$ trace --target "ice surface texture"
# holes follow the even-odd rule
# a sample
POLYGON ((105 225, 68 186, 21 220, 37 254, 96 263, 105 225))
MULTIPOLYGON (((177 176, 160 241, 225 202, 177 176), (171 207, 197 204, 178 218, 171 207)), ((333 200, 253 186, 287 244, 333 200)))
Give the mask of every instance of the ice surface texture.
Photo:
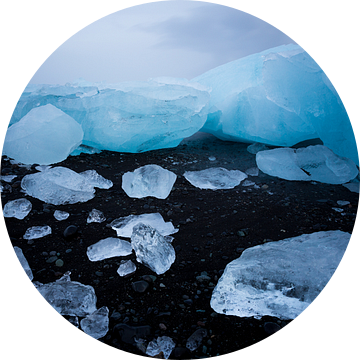
POLYGON ((132 252, 132 247, 130 242, 123 240, 117 238, 109 237, 98 242, 92 245, 87 248, 87 255, 90 261, 97 261, 113 257, 130 255, 132 252))
POLYGON ((75 84, 62 86, 40 85, 27 87, 21 97, 14 112, 11 122, 16 122, 25 115, 33 108, 39 105, 51 104, 75 119, 81 126, 84 132, 83 144, 102 150, 106 150, 137 153, 157 149, 177 146, 183 138, 190 136, 196 132, 202 127, 206 120, 209 93, 199 85, 194 84, 182 79, 161 78, 150 80, 146 82, 128 82, 111 85, 97 84, 75 84))
POLYGON ((131 239, 131 244, 136 254, 137 261, 144 264, 159 275, 165 273, 171 266, 175 259, 175 251, 171 244, 155 229, 148 225, 140 223, 134 227, 131 239))
POLYGON ((33 280, 33 274, 31 269, 29 265, 27 260, 24 255, 21 248, 15 246, 14 249, 14 250, 19 261, 24 270, 31 281, 33 280))
POLYGON ((350 234, 337 230, 338 231, 319 232, 286 239, 281 241, 271 242, 246 249, 239 258, 229 263, 213 292, 210 305, 218 313, 243 317, 253 317, 260 318, 266 315, 272 316, 282 319, 293 319, 301 313, 317 296, 322 290, 330 279, 337 267, 346 249, 350 238, 350 234))
POLYGON ((18 219, 21 220, 25 218, 28 215, 32 208, 32 205, 30 201, 24 198, 13 200, 5 204, 3 211, 4 218, 5 217, 13 217, 18 219))
POLYGON ((87 334, 96 339, 99 339, 105 336, 109 330, 109 310, 105 305, 99 309, 93 312, 92 314, 88 315, 83 319, 80 322, 81 329, 87 334))
POLYGON ((3 154, 8 156, 24 164, 39 164, 43 165, 56 163, 66 159, 71 152, 81 144, 83 137, 83 131, 80 124, 76 122, 73 118, 51 104, 34 108, 30 111, 18 122, 9 127, 5 139, 3 150, 3 154))
POLYGON ((142 198, 150 196, 162 199, 167 198, 176 180, 176 174, 157 165, 150 164, 139 168, 132 172, 125 173, 122 177, 122 187, 123 189, 129 197, 138 198, 142 198))
POLYGON ((210 168, 205 170, 197 171, 188 171, 184 173, 184 176, 192 185, 201 189, 210 189, 214 190, 219 189, 230 189, 240 184, 241 181, 248 177, 242 172, 238 170, 228 170, 224 168, 210 168))
POLYGON ((109 181, 97 174, 96 182, 92 176, 90 181, 87 172, 82 176, 83 172, 79 174, 67 168, 59 166, 40 172, 24 176, 21 182, 21 187, 29 195, 50 204, 56 205, 71 204, 79 202, 85 202, 93 198, 95 191, 94 186, 107 189, 110 186, 109 181))
POLYGON ((355 178, 359 173, 358 169, 353 161, 347 158, 340 157, 336 155, 329 149, 325 146, 321 145, 317 145, 304 148, 295 149, 289 148, 278 148, 270 150, 261 151, 256 154, 256 162, 260 170, 267 174, 288 180, 293 180, 316 181, 332 184, 341 184, 346 183, 355 178))
POLYGON ((220 139, 263 143, 278 146, 291 146, 297 143, 309 139, 318 138, 338 155, 348 157, 358 164, 358 155, 354 136, 350 122, 344 107, 337 93, 324 73, 311 57, 298 45, 291 44, 274 48, 233 61, 213 69, 193 79, 196 82, 212 88, 207 121, 202 130, 213 134, 220 139))

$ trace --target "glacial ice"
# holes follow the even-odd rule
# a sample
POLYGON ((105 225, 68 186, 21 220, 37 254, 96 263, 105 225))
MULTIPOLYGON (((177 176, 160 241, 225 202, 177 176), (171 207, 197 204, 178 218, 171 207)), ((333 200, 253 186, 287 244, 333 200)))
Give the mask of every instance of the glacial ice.
POLYGON ((87 248, 87 255, 90 261, 98 261, 109 258, 114 257, 131 255, 132 251, 132 247, 130 242, 116 238, 108 237, 108 238, 101 240, 87 248))
POLYGON ((136 270, 136 265, 130 260, 121 260, 120 263, 117 273, 119 274, 119 276, 123 277, 130 274, 134 273, 136 270))
POLYGON ((177 146, 183 138, 190 136, 199 130, 206 121, 207 107, 209 96, 208 90, 198 84, 181 79, 160 78, 142 82, 127 82, 116 84, 75 83, 63 86, 40 85, 27 87, 21 97, 14 112, 11 123, 17 122, 33 108, 42 105, 51 104, 76 120, 81 126, 84 132, 83 145, 94 147, 98 149, 134 153, 177 146))
POLYGON ((19 261, 24 270, 31 281, 34 279, 33 274, 31 269, 29 265, 27 260, 24 255, 21 248, 20 248, 16 246, 15 245, 14 250, 19 261))
POLYGON ((269 175, 289 180, 318 181, 323 183, 336 184, 343 184, 355 178, 359 173, 358 169, 353 161, 347 158, 343 158, 338 156, 325 146, 321 145, 317 145, 299 149, 285 148, 279 148, 258 152, 256 155, 256 163, 260 170, 269 175))
POLYGON ((214 190, 219 189, 230 189, 240 184, 241 181, 247 178, 246 174, 238 170, 228 170, 224 168, 210 168, 205 170, 197 171, 185 171, 184 176, 192 185, 201 189, 210 189, 214 190))
POLYGON ((71 315, 83 317, 92 313, 97 310, 96 305, 97 298, 93 286, 85 285, 75 281, 70 281, 70 274, 67 273, 60 279, 54 282, 46 284, 40 284, 37 288, 41 294, 54 309, 62 315, 71 315))
POLYGON ((28 240, 41 238, 46 236, 52 233, 51 227, 47 225, 43 225, 45 226, 35 226, 28 228, 23 236, 23 238, 28 240))
POLYGON ((92 209, 87 218, 87 223, 94 223, 92 222, 100 223, 105 221, 107 219, 101 211, 96 209, 92 209))
POLYGON ((122 187, 123 189, 129 197, 138 198, 142 198, 150 196, 165 200, 169 195, 172 188, 176 180, 176 174, 157 165, 150 164, 139 168, 132 172, 125 173, 122 177, 122 187))
POLYGON ((146 354, 150 356, 151 357, 156 357, 156 355, 159 355, 162 351, 164 360, 169 358, 172 351, 175 347, 176 345, 174 341, 169 337, 167 336, 161 336, 163 337, 158 337, 157 339, 150 342, 149 343, 146 349, 146 354))
POLYGON ((33 108, 18 122, 9 127, 6 135, 3 150, 3 154, 24 164, 37 164, 44 165, 56 163, 66 159, 71 152, 81 144, 83 137, 83 131, 80 124, 76 122, 73 118, 51 104, 46 105, 33 108))
POLYGON ((79 202, 85 202, 93 198, 95 191, 94 186, 107 189, 109 185, 106 181, 98 181, 94 183, 93 177, 89 180, 88 176, 79 174, 67 168, 59 166, 40 172, 24 176, 21 182, 22 189, 29 195, 50 204, 56 205, 73 204, 79 202))
POLYGON ((70 214, 68 212, 57 210, 55 210, 54 215, 55 219, 59 221, 62 221, 67 219, 68 218, 70 214))
POLYGON ((105 305, 97 310, 90 314, 80 321, 80 325, 82 330, 87 334, 96 339, 99 339, 105 336, 109 330, 109 310, 105 305))
POLYGON ((143 264, 159 275, 165 273, 171 266, 175 259, 175 251, 171 244, 167 241, 164 238, 157 230, 148 225, 140 223, 134 227, 131 239, 131 244, 136 254, 137 261, 143 264))
POLYGON ((354 136, 349 118, 338 94, 325 74, 312 58, 298 45, 290 44, 269 49, 225 64, 215 68, 191 80, 212 89, 207 120, 201 131, 208 132, 224 140, 255 142, 278 146, 292 146, 302 141, 311 139, 320 138, 326 146, 333 150, 337 155, 350 158, 358 165, 358 155, 354 136))
POLYGON ((267 243, 246 249, 239 258, 229 263, 226 267, 213 292, 210 305, 218 313, 243 317, 251 317, 260 318, 267 315, 283 319, 294 319, 313 301, 322 290, 330 279, 342 258, 350 239, 350 234, 337 230, 336 231, 318 232, 299 236, 279 241, 267 243))
POLYGON ((6 203, 4 207, 3 212, 4 217, 12 217, 16 218, 20 220, 24 219, 30 212, 32 208, 32 205, 30 201, 24 198, 20 198, 20 199, 13 200, 6 203))
POLYGON ((160 213, 150 213, 148 214, 134 215, 130 215, 126 217, 121 217, 112 221, 109 225, 117 232, 117 236, 122 237, 131 238, 133 232, 133 228, 140 223, 143 223, 149 225, 157 230, 161 235, 165 236, 173 234, 179 231, 177 228, 176 230, 171 222, 165 222, 163 218, 160 213))

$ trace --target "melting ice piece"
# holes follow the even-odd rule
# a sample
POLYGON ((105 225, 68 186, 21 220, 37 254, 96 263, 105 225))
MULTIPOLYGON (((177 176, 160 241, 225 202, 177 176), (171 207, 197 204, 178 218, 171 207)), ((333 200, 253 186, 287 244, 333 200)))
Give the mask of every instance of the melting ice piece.
POLYGON ((175 259, 175 251, 171 244, 167 241, 164 238, 157 230, 148 225, 140 223, 134 227, 131 239, 131 244, 136 254, 137 261, 144 264, 159 275, 165 273, 171 266, 175 259))
POLYGON ((99 309, 88 315, 83 319, 80 322, 81 329, 87 334, 96 339, 102 338, 106 335, 109 330, 109 310, 105 305, 99 309))
POLYGON ((238 170, 228 170, 224 168, 210 168, 205 170, 197 171, 188 171, 184 173, 184 176, 192 185, 201 189, 210 189, 214 190, 219 189, 230 189, 240 184, 241 181, 248 177, 242 172, 238 170))
POLYGON ((29 278, 32 282, 33 278, 33 274, 31 269, 23 253, 21 248, 15 246, 14 249, 18 259, 19 260, 21 265, 29 278))
MULTIPOLYGON (((24 176, 21 183, 22 189, 29 195, 43 201, 54 205, 73 204, 79 202, 86 202, 94 197, 95 190, 92 181, 88 181, 87 176, 84 176, 64 167, 55 167, 44 171, 24 176)), ((101 187, 101 184, 97 184, 96 187, 101 187)))
POLYGON ((134 273, 136 270, 136 265, 130 260, 121 260, 120 263, 117 273, 119 274, 119 276, 123 277, 130 274, 134 273))
POLYGON ((102 212, 96 209, 92 209, 92 210, 89 214, 87 219, 87 223, 91 223, 93 222, 100 223, 105 221, 106 219, 106 218, 102 212))
POLYGON ((94 188, 95 187, 103 189, 108 189, 112 187, 113 185, 112 181, 104 178, 104 177, 99 174, 94 170, 87 170, 78 174, 82 176, 86 179, 87 183, 91 184, 94 188))
POLYGON ((2 175, 0 178, 3 181, 10 183, 18 176, 16 175, 2 175))
POLYGON ((328 147, 321 145, 317 145, 299 149, 285 148, 278 148, 257 153, 256 158, 257 165, 261 171, 270 175, 289 180, 318 181, 323 183, 336 184, 343 184, 355 178, 359 173, 358 169, 353 161, 347 158, 340 157, 335 154, 328 147))
POLYGON ((28 228, 23 236, 23 238, 28 240, 33 239, 41 238, 46 236, 52 233, 51 227, 47 225, 43 226, 35 226, 28 228))
POLYGON ((348 182, 350 183, 343 184, 343 186, 350 190, 352 192, 359 193, 360 186, 359 182, 348 182))
POLYGON ((166 236, 178 232, 178 228, 176 230, 171 222, 165 222, 163 218, 160 213, 150 213, 152 214, 131 215, 113 220, 110 225, 117 233, 117 236, 122 237, 130 238, 132 234, 134 228, 137 224, 142 223, 149 225, 157 230, 161 235, 166 236))
POLYGON ((113 257, 130 255, 132 252, 132 247, 130 242, 116 238, 108 237, 108 238, 101 240, 87 248, 87 255, 90 261, 98 261, 109 258, 113 257))
POLYGON ((76 122, 73 118, 51 104, 34 108, 27 113, 20 121, 14 124, 9 127, 5 139, 3 153, 12 158, 24 164, 36 164, 45 165, 57 163, 67 158, 70 153, 81 144, 84 134, 80 124, 76 122))
POLYGON ((30 201, 24 198, 20 198, 22 199, 17 199, 9 202, 5 204, 3 211, 4 218, 5 217, 14 217, 20 220, 24 219, 29 213, 32 209, 32 205, 30 201))
POLYGON ((243 180, 242 186, 246 187, 255 185, 255 182, 249 180, 245 180, 244 182, 243 180))
POLYGON ((176 180, 176 174, 161 167, 161 166, 150 164, 151 165, 146 165, 137 169, 133 172, 127 172, 122 177, 122 187, 128 196, 135 198, 143 198, 148 196, 152 196, 161 199, 167 198, 176 180))
POLYGON ((174 342, 171 338, 166 336, 161 336, 163 337, 158 337, 157 339, 150 342, 149 343, 146 349, 146 354, 150 356, 150 357, 154 357, 162 352, 165 359, 168 359, 172 351, 175 347, 176 344, 174 342))
POLYGON ((55 219, 59 221, 60 221, 64 220, 68 218, 70 214, 68 212, 57 210, 55 210, 54 215, 55 219))
POLYGON ((267 315, 283 319, 294 319, 317 297, 330 279, 337 267, 346 249, 350 238, 350 234, 337 230, 338 231, 317 232, 274 242, 270 242, 246 249, 239 258, 229 263, 213 292, 210 304, 215 311, 222 314, 260 318, 267 315))
POLYGON ((78 282, 72 281, 71 282, 69 274, 65 274, 62 278, 52 283, 44 284, 39 285, 37 288, 40 293, 54 309, 62 315, 70 315, 83 317, 96 311, 96 303, 97 299, 95 293, 94 288, 88 285, 84 285, 78 282))
POLYGON ((197 329, 187 340, 186 347, 191 351, 193 351, 197 349, 200 345, 203 339, 203 338, 207 336, 207 330, 205 329, 197 329))
POLYGON ((255 143, 253 144, 252 144, 247 147, 247 151, 252 154, 256 154, 260 151, 269 150, 269 149, 265 144, 259 143, 255 143))
POLYGON ((258 176, 259 172, 259 168, 257 167, 253 167, 248 169, 244 172, 248 175, 251 176, 258 176))

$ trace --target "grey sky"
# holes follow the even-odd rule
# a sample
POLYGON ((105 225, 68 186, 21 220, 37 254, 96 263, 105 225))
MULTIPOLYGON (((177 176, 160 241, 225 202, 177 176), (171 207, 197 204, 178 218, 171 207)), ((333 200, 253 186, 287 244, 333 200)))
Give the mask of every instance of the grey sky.
POLYGON ((170 76, 190 79, 212 68, 247 55, 272 47, 293 42, 290 38, 272 26, 253 16, 232 8, 204 2, 190 1, 168 1, 140 5, 117 12, 99 20, 88 26, 73 36, 57 49, 42 65, 31 80, 32 83, 64 84, 82 78, 88 81, 104 81, 112 83, 133 80, 144 80, 159 76, 170 76))

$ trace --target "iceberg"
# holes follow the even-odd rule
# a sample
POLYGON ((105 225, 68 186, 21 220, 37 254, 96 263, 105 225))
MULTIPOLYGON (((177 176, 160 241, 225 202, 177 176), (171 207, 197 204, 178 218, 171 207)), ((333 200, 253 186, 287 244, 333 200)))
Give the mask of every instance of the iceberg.
POLYGON ((159 275, 165 273, 171 266, 175 259, 175 251, 171 244, 167 241, 164 238, 157 230, 148 225, 140 223, 134 227, 131 239, 131 245, 135 252, 137 261, 143 264, 159 275))
POLYGON ((18 199, 7 202, 4 207, 3 212, 4 217, 12 217, 16 218, 20 220, 24 219, 30 212, 32 208, 32 205, 30 201, 24 198, 20 198, 22 199, 18 199))
POLYGON ((29 195, 50 204, 56 205, 71 204, 79 202, 85 202, 93 198, 95 191, 94 186, 102 188, 109 188, 107 183, 98 182, 94 185, 92 180, 89 181, 87 176, 84 176, 64 167, 59 166, 36 173, 27 175, 22 179, 21 184, 22 189, 29 195))
POLYGON ((267 243, 246 249, 239 258, 229 263, 213 291, 210 304, 215 311, 221 314, 233 315, 241 317, 251 317, 260 318, 267 315, 283 319, 294 319, 313 301, 327 284, 340 262, 350 239, 351 234, 337 230, 335 231, 319 232, 267 243))
POLYGON ((16 123, 34 107, 50 104, 76 120, 82 127, 84 134, 82 144, 102 150, 135 153, 164 148, 175 147, 185 138, 197 132, 204 124, 206 120, 208 102, 210 97, 207 89, 200 85, 183 79, 159 78, 142 82, 138 81, 115 84, 77 83, 60 86, 39 85, 27 87, 21 97, 14 112, 11 123, 16 123))
POLYGON ((354 162, 350 159, 337 156, 333 151, 322 145, 317 145, 304 148, 293 149, 291 148, 279 148, 258 152, 256 155, 256 161, 258 168, 266 174, 288 180, 315 181, 331 184, 344 184, 357 177, 359 172, 354 162))
POLYGON ((163 218, 160 213, 149 213, 151 214, 131 215, 125 217, 121 217, 112 221, 109 225, 117 232, 117 236, 122 237, 131 238, 133 232, 133 228, 137 225, 141 223, 147 224, 156 229, 159 233, 165 237, 172 234, 178 232, 178 228, 176 230, 171 222, 165 222, 163 218))
POLYGON ((324 144, 340 156, 348 157, 358 164, 358 157, 355 139, 349 118, 339 96, 328 78, 312 58, 299 45, 292 44, 277 47, 233 61, 213 69, 191 80, 212 89, 207 120, 201 131, 208 132, 224 140, 261 143, 269 145, 290 147, 302 141, 311 139, 320 138, 324 144))
POLYGON ((46 105, 33 108, 18 122, 9 127, 6 135, 3 150, 3 154, 24 164, 35 164, 46 165, 60 162, 67 158, 70 153, 81 144, 83 137, 83 131, 80 124, 76 122, 73 118, 51 104, 46 105))
POLYGON ((174 341, 169 337, 165 336, 161 336, 163 337, 158 337, 157 339, 150 342, 149 343, 146 349, 146 354, 150 356, 151 357, 157 357, 162 351, 163 356, 164 360, 169 358, 172 351, 175 347, 176 345, 174 341))
POLYGON ((88 315, 83 319, 80 322, 81 329, 87 334, 96 339, 99 339, 105 336, 109 330, 109 310, 105 305, 91 314, 88 315))
POLYGON ((51 227, 47 225, 43 226, 34 226, 27 229, 23 237, 23 238, 28 240, 41 238, 46 236, 52 233, 51 227))
POLYGON ((51 283, 38 285, 37 288, 41 294, 54 309, 62 315, 70 315, 83 317, 93 313, 96 309, 96 302, 97 300, 94 289, 92 286, 82 284, 78 282, 70 280, 70 274, 66 273, 63 277, 56 281, 51 283))
POLYGON ((29 265, 27 260, 24 255, 21 248, 15 246, 14 249, 14 250, 19 261, 24 270, 31 281, 34 279, 33 274, 31 269, 29 265))
POLYGON ((192 185, 201 189, 210 189, 214 190, 221 189, 231 189, 239 185, 241 181, 247 178, 246 174, 238 170, 228 170, 224 168, 210 168, 205 170, 195 171, 188 171, 184 173, 184 176, 192 185))
POLYGON ((98 242, 92 245, 87 248, 87 255, 90 261, 98 261, 109 258, 113 257, 130 255, 132 252, 132 247, 130 242, 123 240, 117 238, 109 237, 98 242))
POLYGON ((129 197, 140 198, 151 196, 161 199, 166 199, 169 195, 172 188, 176 180, 176 174, 157 165, 150 164, 139 168, 132 172, 125 173, 122 177, 122 187, 123 189, 129 197))

